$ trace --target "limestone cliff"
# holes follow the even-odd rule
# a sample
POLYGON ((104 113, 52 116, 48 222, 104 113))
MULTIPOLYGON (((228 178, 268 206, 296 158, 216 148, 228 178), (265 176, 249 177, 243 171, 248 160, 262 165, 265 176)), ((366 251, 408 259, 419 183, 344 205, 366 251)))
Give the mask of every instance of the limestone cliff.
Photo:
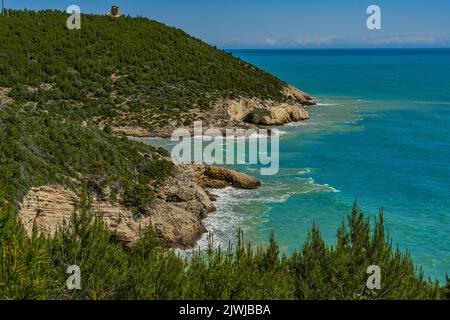
POLYGON ((189 166, 193 172, 194 181, 199 185, 205 188, 219 189, 229 187, 233 187, 241 189, 256 189, 261 186, 261 182, 255 178, 242 173, 237 172, 233 170, 223 168, 214 166, 194 165, 193 166, 189 166))
MULTIPOLYGON (((231 99, 220 99, 215 102, 211 110, 206 111, 192 110, 188 116, 203 121, 204 128, 233 129, 237 128, 250 129, 256 129, 262 126, 276 126, 294 122, 304 121, 309 119, 309 115, 304 107, 314 105, 314 103, 311 96, 290 85, 286 85, 282 93, 286 99, 285 103, 268 99, 253 98, 243 97, 231 99)), ((142 137, 154 136, 166 138, 171 137, 173 131, 178 128, 176 122, 167 124, 164 128, 158 127, 150 129, 145 129, 140 127, 124 126, 116 126, 112 128, 115 133, 124 134, 131 136, 142 137)), ((187 130, 193 129, 188 126, 187 130)))
POLYGON ((299 90, 292 86, 285 86, 283 93, 290 102, 278 102, 270 100, 263 100, 256 98, 244 98, 232 100, 220 100, 215 107, 216 113, 220 109, 226 110, 228 118, 232 121, 243 122, 259 125, 280 125, 288 123, 301 121, 309 119, 308 113, 304 110, 304 106, 313 105, 312 98, 307 94, 299 90))
MULTIPOLYGON (((92 194, 92 206, 95 212, 100 216, 116 238, 127 245, 131 245, 137 242, 140 238, 142 231, 150 227, 154 229, 169 246, 184 248, 193 247, 202 234, 207 232, 202 222, 207 215, 216 210, 210 196, 205 188, 222 188, 230 186, 249 189, 258 187, 262 184, 252 177, 226 169, 203 165, 189 166, 184 165, 177 167, 173 175, 162 184, 153 187, 157 197, 147 214, 142 216, 137 216, 122 205, 106 199, 99 199, 92 194)), ((75 211, 80 200, 78 195, 73 191, 56 185, 54 186, 43 186, 30 189, 22 201, 19 217, 28 235, 31 235, 34 225, 37 231, 52 237, 65 221, 69 221, 75 211)))

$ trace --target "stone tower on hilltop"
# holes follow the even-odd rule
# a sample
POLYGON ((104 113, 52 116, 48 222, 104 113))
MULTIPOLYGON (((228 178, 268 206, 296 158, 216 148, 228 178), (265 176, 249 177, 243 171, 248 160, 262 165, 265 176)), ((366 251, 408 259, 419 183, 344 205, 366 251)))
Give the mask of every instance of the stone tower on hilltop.
POLYGON ((114 5, 111 7, 111 11, 108 13, 107 14, 108 17, 117 18, 119 18, 121 15, 120 8, 118 6, 114 5))

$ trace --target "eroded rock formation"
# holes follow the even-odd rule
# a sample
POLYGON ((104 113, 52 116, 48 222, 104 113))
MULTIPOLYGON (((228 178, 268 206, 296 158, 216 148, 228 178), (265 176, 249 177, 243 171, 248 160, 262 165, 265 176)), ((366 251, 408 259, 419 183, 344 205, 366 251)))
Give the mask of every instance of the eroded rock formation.
MULTIPOLYGON (((127 245, 132 245, 138 241, 143 231, 151 227, 171 246, 183 248, 193 247, 202 234, 207 231, 202 222, 207 215, 215 210, 211 195, 203 188, 222 188, 230 186, 249 189, 257 188, 261 185, 259 181, 251 177, 231 170, 209 166, 188 166, 184 165, 177 167, 172 177, 168 178, 163 184, 153 187, 157 197, 147 214, 143 216, 137 216, 122 205, 106 199, 98 199, 96 195, 92 194, 92 206, 95 212, 100 216, 116 238, 127 245)), ((51 237, 66 222, 70 221, 72 215, 77 209, 80 199, 76 193, 66 188, 59 186, 41 186, 29 190, 22 202, 19 217, 28 235, 32 235, 33 227, 39 232, 51 237)))
MULTIPOLYGON (((205 130, 209 128, 216 128, 221 130, 242 128, 243 129, 257 129, 261 126, 270 126, 281 125, 293 122, 303 121, 309 119, 309 113, 303 108, 314 104, 311 96, 303 92, 292 86, 287 85, 283 90, 283 95, 287 98, 288 102, 279 102, 268 99, 264 100, 257 98, 248 98, 244 97, 233 99, 220 99, 213 105, 211 110, 207 111, 194 110, 195 115, 194 118, 203 121, 203 125, 205 130)), ((177 123, 170 123, 163 128, 144 129, 139 127, 131 127, 117 126, 113 127, 113 132, 126 135, 140 137, 145 137, 154 136, 166 138, 170 138, 174 130, 178 128, 177 123)), ((192 131, 192 127, 186 127, 185 129, 192 131)))
MULTIPOLYGON (((19 213, 19 217, 28 235, 31 236, 34 227, 39 232, 51 237, 63 226, 64 222, 69 222, 80 201, 79 197, 75 192, 60 186, 41 186, 30 190, 24 198, 19 213)), ((112 203, 105 201, 100 201, 94 196, 92 202, 92 209, 101 216, 106 224, 118 239, 126 243, 135 243, 139 238, 139 230, 150 226, 150 218, 135 219, 131 211, 117 203, 112 203)))
POLYGON ((245 98, 230 100, 220 100, 214 108, 218 113, 218 109, 222 109, 226 110, 228 116, 231 121, 242 122, 265 125, 280 125, 292 122, 302 121, 309 119, 309 115, 303 107, 312 104, 312 98, 307 94, 291 86, 287 86, 284 90, 283 94, 293 102, 282 103, 269 100, 263 100, 256 98, 245 98))
POLYGON ((261 182, 255 178, 239 172, 232 170, 214 166, 194 165, 190 166, 193 170, 194 178, 197 184, 205 188, 220 189, 228 187, 232 187, 242 189, 256 189, 261 186, 261 182))

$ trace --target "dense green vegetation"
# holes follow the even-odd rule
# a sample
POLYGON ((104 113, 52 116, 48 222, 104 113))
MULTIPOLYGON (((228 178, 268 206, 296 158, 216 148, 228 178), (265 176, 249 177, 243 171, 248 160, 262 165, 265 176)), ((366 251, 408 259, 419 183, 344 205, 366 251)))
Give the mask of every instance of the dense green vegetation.
POLYGON ((107 190, 113 200, 120 199, 125 205, 134 209, 139 214, 152 202, 152 191, 149 185, 163 180, 171 173, 173 164, 162 157, 155 148, 139 143, 130 141, 125 137, 117 137, 97 129, 85 127, 42 112, 11 107, 0 110, 0 207, 16 206, 30 188, 46 185, 58 184, 79 191, 83 183, 88 185, 91 192, 95 192, 101 197, 107 190))
POLYGON ((83 197, 80 212, 52 241, 36 235, 29 240, 13 214, 3 210, 0 216, 0 255, 0 299, 318 299, 440 299, 449 295, 448 289, 441 288, 430 280, 426 281, 414 266, 410 256, 393 249, 390 240, 385 237, 382 215, 370 233, 370 222, 355 208, 345 224, 339 229, 337 243, 334 247, 327 246, 321 238, 319 230, 314 226, 308 240, 299 251, 288 257, 281 252, 274 237, 266 248, 255 248, 245 244, 241 233, 237 247, 223 251, 211 248, 207 253, 184 258, 161 246, 150 231, 134 248, 126 249, 114 241, 104 225, 93 218, 87 197, 83 197), (380 266, 382 273, 382 290, 369 291, 366 287, 367 267, 374 264, 380 266), (69 291, 66 286, 67 267, 74 264, 81 266, 81 290, 69 291))
POLYGON ((207 109, 220 97, 245 96, 271 98, 275 100, 284 99, 281 93, 283 83, 273 76, 210 46, 177 29, 143 18, 124 17, 116 19, 92 15, 82 15, 82 30, 67 30, 66 25, 68 14, 49 10, 40 12, 24 11, 12 11, 10 16, 0 18, 0 87, 11 89, 9 96, 20 103, 29 103, 41 110, 48 110, 79 120, 89 120, 95 123, 112 123, 118 125, 138 125, 142 127, 161 127, 173 121, 179 125, 196 117, 189 111, 207 109))
POLYGON ((431 299, 450 298, 450 280, 445 287, 424 278, 420 269, 416 269, 409 254, 394 249, 384 230, 383 215, 372 226, 356 207, 338 231, 336 244, 330 247, 322 239, 318 228, 314 226, 306 243, 296 252, 288 256, 281 252, 274 237, 266 248, 245 245, 243 235, 239 233, 237 246, 223 250, 212 247, 206 252, 182 258, 166 247, 149 229, 137 245, 126 247, 117 241, 91 208, 92 194, 119 201, 139 214, 144 213, 154 198, 152 185, 161 182, 171 174, 174 164, 164 159, 165 151, 112 135, 110 125, 99 131, 88 124, 137 125, 144 127, 161 127, 172 121, 180 123, 193 120, 185 114, 195 109, 207 109, 220 97, 248 96, 282 100, 281 90, 284 83, 272 76, 180 31, 147 19, 125 17, 115 20, 100 16, 82 15, 82 30, 66 30, 67 14, 53 11, 34 12, 12 11, 10 16, 0 16, 0 100, 0 181, 0 299, 431 299), (53 184, 62 185, 80 193, 80 208, 52 240, 35 233, 28 238, 16 215, 19 202, 30 188, 53 184), (382 290, 369 291, 366 287, 368 265, 379 265, 382 271, 382 290), (68 265, 80 265, 82 277, 82 290, 69 291, 66 286, 68 265), (88 126, 80 125, 84 120, 88 126))

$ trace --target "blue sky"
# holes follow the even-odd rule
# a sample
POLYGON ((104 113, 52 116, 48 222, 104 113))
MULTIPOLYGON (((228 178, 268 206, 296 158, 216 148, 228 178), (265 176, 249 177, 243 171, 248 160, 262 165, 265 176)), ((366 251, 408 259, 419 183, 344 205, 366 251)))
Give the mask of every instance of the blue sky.
POLYGON ((450 0, 444 0, 315 0, 148 0, 32 0, 5 0, 6 6, 12 8, 42 9, 49 8, 64 10, 70 5, 79 5, 82 11, 88 13, 105 13, 113 3, 119 5, 125 14, 145 16, 172 26, 176 26, 205 41, 223 48, 323 48, 350 47, 450 47, 450 0), (366 26, 367 7, 373 3, 381 8, 382 18, 382 30, 368 30, 366 26))

